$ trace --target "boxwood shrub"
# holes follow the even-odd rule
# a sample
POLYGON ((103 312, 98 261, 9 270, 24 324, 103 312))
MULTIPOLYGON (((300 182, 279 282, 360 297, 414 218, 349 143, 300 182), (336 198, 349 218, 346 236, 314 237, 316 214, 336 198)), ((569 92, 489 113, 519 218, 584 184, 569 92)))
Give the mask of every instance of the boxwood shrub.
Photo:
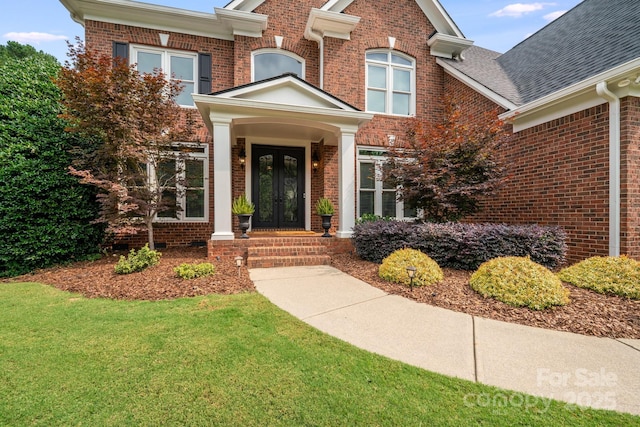
POLYGON ((553 227, 533 225, 478 224, 456 223, 412 223, 400 221, 376 221, 357 224, 354 228, 353 243, 357 254, 363 259, 378 263, 397 249, 408 248, 420 250, 436 261, 441 267, 475 271, 483 262, 499 257, 511 256, 528 257, 533 261, 551 269, 558 267, 564 263, 567 249, 566 244, 566 233, 559 227, 553 227))

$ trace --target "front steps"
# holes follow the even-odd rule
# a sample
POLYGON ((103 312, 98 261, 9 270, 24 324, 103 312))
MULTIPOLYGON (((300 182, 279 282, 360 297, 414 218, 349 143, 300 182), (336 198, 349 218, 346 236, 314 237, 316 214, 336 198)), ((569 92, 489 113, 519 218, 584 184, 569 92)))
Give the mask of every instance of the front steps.
POLYGON ((234 258, 241 255, 247 268, 263 268, 297 266, 330 265, 332 254, 352 252, 353 248, 350 239, 322 238, 319 234, 312 236, 270 237, 255 237, 248 239, 237 239, 230 241, 209 241, 208 248, 208 254, 209 258, 227 257, 234 258))

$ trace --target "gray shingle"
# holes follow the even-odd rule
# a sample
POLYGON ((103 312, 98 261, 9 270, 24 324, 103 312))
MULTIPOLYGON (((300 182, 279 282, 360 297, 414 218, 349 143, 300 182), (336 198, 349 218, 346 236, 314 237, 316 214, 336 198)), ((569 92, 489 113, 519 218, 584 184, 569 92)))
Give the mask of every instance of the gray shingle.
POLYGON ((469 48, 464 54, 465 61, 447 60, 448 64, 517 105, 525 104, 640 57, 640 0, 585 0, 578 5, 502 55, 496 52, 476 47, 469 48))
POLYGON ((640 28, 640 0, 584 0, 583 2, 501 56, 497 60, 516 87, 523 103, 527 103, 627 62, 640 57, 640 44, 637 39, 640 28))

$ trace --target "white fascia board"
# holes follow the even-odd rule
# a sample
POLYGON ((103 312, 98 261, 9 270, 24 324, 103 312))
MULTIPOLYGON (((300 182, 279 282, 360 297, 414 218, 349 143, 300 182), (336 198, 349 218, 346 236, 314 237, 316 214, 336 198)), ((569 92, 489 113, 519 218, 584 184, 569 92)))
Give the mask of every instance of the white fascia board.
POLYGON ((436 60, 437 64, 441 66, 447 74, 448 74, 465 84, 493 102, 508 110, 512 110, 518 107, 517 105, 483 85, 451 66, 447 62, 437 58, 436 60))
POLYGON ((610 82, 621 80, 627 76, 634 76, 640 73, 640 57, 628 62, 543 97, 500 115, 501 119, 512 122, 514 126, 514 131, 519 131, 555 119, 604 103, 602 99, 597 94, 595 88, 597 84, 603 81, 610 82))
POLYGON ((210 95, 193 94, 192 97, 208 128, 212 127, 210 120, 211 112, 215 110, 229 118, 240 118, 261 116, 295 118, 343 125, 350 125, 356 129, 363 124, 373 119, 375 114, 357 111, 350 111, 328 108, 294 105, 233 98, 222 98, 210 95))
POLYGON ((305 30, 305 37, 311 39, 308 35, 314 33, 326 37, 330 37, 345 40, 350 40, 351 33, 360 21, 360 17, 348 15, 341 13, 312 8, 309 17, 305 30))
POLYGON ((215 15, 220 22, 226 24, 231 28, 233 35, 247 36, 252 37, 262 37, 262 32, 267 29, 267 24, 268 16, 260 14, 230 10, 222 8, 215 8, 215 15))
POLYGON ((475 43, 472 41, 467 39, 440 33, 436 33, 426 41, 430 49, 430 54, 433 56, 446 58, 450 59, 459 57, 463 59, 462 52, 475 43))
POLYGON ((228 13, 243 13, 244 19, 233 14, 231 18, 222 19, 216 14, 212 13, 200 12, 127 0, 60 0, 70 13, 73 20, 82 24, 87 20, 91 20, 153 29, 228 40, 234 40, 234 26, 249 25, 255 36, 257 29, 266 27, 266 17, 261 15, 224 10, 228 13))
POLYGON ((354 0, 330 0, 322 6, 321 10, 337 12, 339 13, 344 11, 354 0))
POLYGON ((434 26, 437 32, 440 33, 458 37, 464 39, 464 35, 439 2, 438 0, 416 0, 416 2, 429 20, 434 26))
POLYGON ((230 3, 223 8, 229 10, 233 10, 251 12, 261 5, 266 0, 235 0, 230 3))

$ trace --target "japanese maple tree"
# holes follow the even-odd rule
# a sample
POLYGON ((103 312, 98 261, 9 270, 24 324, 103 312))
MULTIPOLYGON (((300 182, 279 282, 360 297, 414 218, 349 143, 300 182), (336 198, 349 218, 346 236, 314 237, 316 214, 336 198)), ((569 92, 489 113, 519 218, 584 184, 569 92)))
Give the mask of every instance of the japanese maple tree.
POLYGON ((409 120, 405 138, 400 139, 388 152, 388 161, 384 166, 384 177, 389 182, 398 186, 399 197, 406 205, 420 209, 424 220, 439 222, 454 221, 478 211, 480 207, 480 198, 494 193, 506 181, 505 168, 499 161, 497 156, 499 147, 509 139, 504 123, 497 116, 497 111, 489 111, 481 117, 468 117, 453 99, 445 98, 443 120, 437 124, 414 119, 409 120))
POLYGON ((163 163, 175 159, 174 141, 186 142, 194 138, 194 122, 192 112, 183 110, 174 100, 182 90, 180 82, 169 78, 159 70, 152 74, 140 73, 123 59, 100 54, 89 50, 78 40, 76 46, 69 45, 69 60, 62 68, 56 81, 63 94, 62 103, 64 110, 63 116, 70 124, 67 130, 78 134, 91 143, 89 149, 75 150, 75 162, 69 171, 81 179, 82 183, 93 185, 99 188, 100 220, 107 224, 107 232, 118 234, 135 233, 146 228, 150 247, 154 249, 153 222, 159 213, 176 209, 175 197, 167 197, 168 192, 179 191, 180 171, 162 167, 163 163))

